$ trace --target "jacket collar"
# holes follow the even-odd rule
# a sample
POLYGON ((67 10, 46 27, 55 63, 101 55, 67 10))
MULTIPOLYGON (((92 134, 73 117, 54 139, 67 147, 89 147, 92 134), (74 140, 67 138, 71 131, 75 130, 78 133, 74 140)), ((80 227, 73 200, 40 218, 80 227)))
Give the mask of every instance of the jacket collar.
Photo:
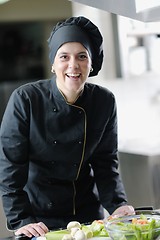
POLYGON ((62 102, 66 102, 66 99, 65 98, 58 88, 56 82, 56 78, 54 75, 51 80, 51 87, 50 91, 52 95, 53 93, 54 98, 55 98, 60 101, 62 102))
MULTIPOLYGON (((56 82, 56 78, 54 75, 51 80, 51 87, 50 91, 51 95, 59 101, 64 103, 68 103, 67 102, 63 94, 58 88, 56 82)), ((72 105, 77 105, 81 106, 82 102, 84 102, 84 99, 86 95, 86 86, 85 84, 83 92, 80 95, 77 99, 75 103, 72 105)))

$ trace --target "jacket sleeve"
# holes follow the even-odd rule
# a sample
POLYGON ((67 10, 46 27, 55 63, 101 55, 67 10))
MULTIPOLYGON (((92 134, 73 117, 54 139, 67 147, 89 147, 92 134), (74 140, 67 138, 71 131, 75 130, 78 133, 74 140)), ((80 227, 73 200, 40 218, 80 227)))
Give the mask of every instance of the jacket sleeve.
POLYGON ((109 118, 107 122, 99 144, 93 156, 91 161, 96 181, 97 187, 99 194, 101 203, 106 210, 111 214, 116 208, 127 203, 127 200, 123 184, 120 177, 118 169, 118 161, 117 138, 117 111, 116 104, 114 96, 112 96, 111 111, 109 118))
POLYGON ((32 210, 30 202, 27 194, 24 189, 28 176, 28 168, 29 164, 28 159, 28 150, 29 146, 28 142, 29 128, 29 105, 23 95, 15 90, 11 96, 4 114, 1 125, 0 134, 0 188, 4 210, 7 218, 7 225, 10 230, 14 230, 24 225, 35 221, 32 210))

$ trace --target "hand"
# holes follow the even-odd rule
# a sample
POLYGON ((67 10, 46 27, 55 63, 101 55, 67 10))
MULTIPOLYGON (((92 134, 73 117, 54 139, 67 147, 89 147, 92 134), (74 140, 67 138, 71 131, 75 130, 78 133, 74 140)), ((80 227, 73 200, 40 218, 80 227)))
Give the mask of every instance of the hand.
POLYGON ((37 223, 34 223, 28 224, 22 227, 15 231, 15 235, 19 235, 23 234, 30 238, 33 236, 37 237, 40 236, 44 236, 49 230, 45 224, 41 222, 37 223))
POLYGON ((127 215, 134 215, 135 213, 135 212, 134 208, 130 205, 125 205, 123 206, 122 206, 118 208, 112 213, 112 217, 117 217, 115 218, 120 217, 127 215))

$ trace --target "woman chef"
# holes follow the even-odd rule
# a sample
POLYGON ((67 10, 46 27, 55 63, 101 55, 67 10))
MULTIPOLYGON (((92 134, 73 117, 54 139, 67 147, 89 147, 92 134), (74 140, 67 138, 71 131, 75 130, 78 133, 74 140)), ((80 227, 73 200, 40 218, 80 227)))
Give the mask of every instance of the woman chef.
POLYGON ((3 117, 0 133, 0 186, 4 210, 6 215, 8 228, 15 231, 15 235, 24 234, 29 237, 43 235, 50 229, 66 226, 69 221, 74 220, 84 223, 103 218, 103 208, 114 214, 134 214, 134 208, 127 205, 127 201, 123 186, 118 172, 117 145, 117 124, 116 105, 114 96, 109 90, 97 85, 86 83, 88 77, 97 75, 102 65, 103 60, 102 37, 97 27, 87 18, 81 16, 70 18, 63 22, 57 24, 54 28, 48 41, 50 50, 51 70, 54 74, 52 79, 42 80, 26 84, 18 88, 12 93, 3 117))

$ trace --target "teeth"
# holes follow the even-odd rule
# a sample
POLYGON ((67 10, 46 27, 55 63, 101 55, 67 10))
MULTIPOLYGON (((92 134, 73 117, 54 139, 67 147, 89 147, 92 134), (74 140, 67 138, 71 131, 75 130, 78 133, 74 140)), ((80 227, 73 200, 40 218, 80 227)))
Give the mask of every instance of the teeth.
POLYGON ((68 76, 73 77, 77 77, 81 74, 74 74, 70 73, 72 74, 67 74, 68 76))

